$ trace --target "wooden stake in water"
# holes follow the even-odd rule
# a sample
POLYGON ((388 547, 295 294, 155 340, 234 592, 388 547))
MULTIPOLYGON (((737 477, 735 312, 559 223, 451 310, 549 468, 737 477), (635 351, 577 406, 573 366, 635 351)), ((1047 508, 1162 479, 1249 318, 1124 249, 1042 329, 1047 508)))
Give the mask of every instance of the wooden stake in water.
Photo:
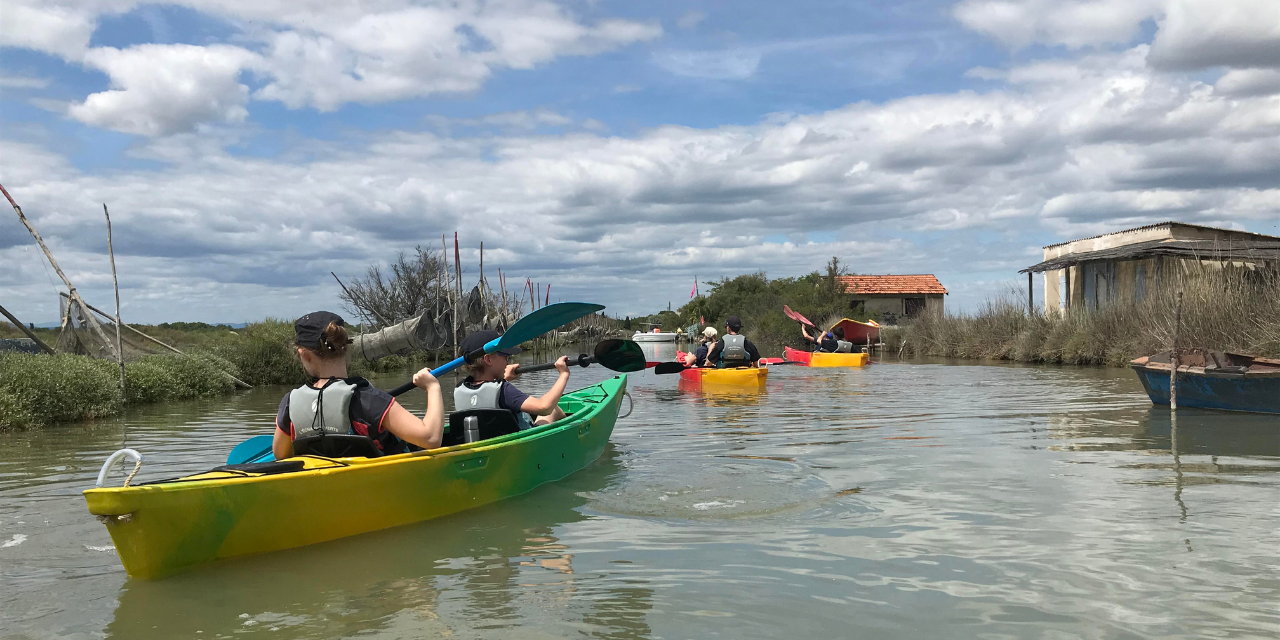
POLYGON ((1170 378, 1170 403, 1171 411, 1176 411, 1177 407, 1177 375, 1179 364, 1179 356, 1178 347, 1180 328, 1180 322, 1182 307, 1182 292, 1178 292, 1175 316, 1175 324, 1173 338, 1173 343, 1170 358, 1171 369, 1170 378))
POLYGON ((107 205, 103 202, 104 214, 107 226, 109 256, 112 270, 115 301, 115 318, 116 352, 120 374, 119 386, 123 397, 125 389, 125 372, 121 334, 120 302, 118 286, 117 270, 114 258, 112 234, 112 228, 107 205))

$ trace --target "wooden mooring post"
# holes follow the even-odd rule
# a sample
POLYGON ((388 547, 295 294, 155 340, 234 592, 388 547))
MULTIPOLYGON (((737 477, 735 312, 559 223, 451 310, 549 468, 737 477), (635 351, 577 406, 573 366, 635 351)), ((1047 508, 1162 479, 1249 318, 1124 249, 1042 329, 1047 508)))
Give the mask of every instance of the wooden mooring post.
POLYGON ((1175 323, 1173 337, 1173 342, 1170 357, 1171 370, 1170 375, 1170 405, 1171 411, 1176 411, 1177 407, 1177 375, 1179 364, 1179 355, 1178 348, 1181 316, 1183 295, 1180 290, 1177 297, 1177 301, 1175 313, 1175 323))

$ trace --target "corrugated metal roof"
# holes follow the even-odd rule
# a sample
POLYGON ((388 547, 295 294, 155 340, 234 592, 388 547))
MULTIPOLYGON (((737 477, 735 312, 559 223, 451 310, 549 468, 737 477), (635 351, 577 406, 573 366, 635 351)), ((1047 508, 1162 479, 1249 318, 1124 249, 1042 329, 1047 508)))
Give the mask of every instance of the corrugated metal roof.
POLYGON ((912 275, 861 275, 839 276, 836 280, 846 287, 846 293, 872 295, 917 294, 949 294, 933 274, 914 274, 912 275))
POLYGON ((1238 230, 1213 227, 1173 221, 1166 221, 1148 225, 1072 240, 1047 245, 1041 248, 1047 249, 1084 240, 1089 240, 1114 235, 1147 230, 1169 226, 1179 226, 1212 231, 1252 235, 1263 238, 1280 240, 1279 237, 1238 230))
POLYGON ((1067 267, 1085 262, 1101 260, 1134 260, 1163 255, 1210 260, 1271 261, 1280 261, 1280 238, 1272 240, 1255 240, 1226 242, 1215 240, 1154 240, 1095 251, 1069 254, 1048 260, 1018 271, 1022 273, 1035 273, 1067 267))

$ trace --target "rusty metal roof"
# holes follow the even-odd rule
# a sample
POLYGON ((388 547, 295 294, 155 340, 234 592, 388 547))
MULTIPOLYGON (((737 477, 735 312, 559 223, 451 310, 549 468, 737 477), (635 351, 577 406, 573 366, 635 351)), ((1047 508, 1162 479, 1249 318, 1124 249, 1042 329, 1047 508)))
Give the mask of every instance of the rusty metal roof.
POLYGON ((866 295, 931 294, 949 294, 933 274, 915 274, 913 275, 861 275, 839 276, 836 280, 845 286, 846 293, 866 295))
POLYGON ((1221 232, 1237 234, 1248 234, 1259 238, 1280 240, 1280 237, 1239 230, 1229 229, 1172 221, 1166 221, 1133 228, 1112 232, 1047 245, 1041 248, 1047 249, 1085 240, 1095 239, 1107 236, 1166 227, 1178 226, 1217 232, 1221 232))
POLYGON ((1154 240, 1095 251, 1069 254, 1048 260, 1020 270, 1019 273, 1036 273, 1064 268, 1085 262, 1101 260, 1135 260, 1158 256, 1174 256, 1186 258, 1209 260, 1280 261, 1280 238, 1270 240, 1229 241, 1209 240, 1154 240))

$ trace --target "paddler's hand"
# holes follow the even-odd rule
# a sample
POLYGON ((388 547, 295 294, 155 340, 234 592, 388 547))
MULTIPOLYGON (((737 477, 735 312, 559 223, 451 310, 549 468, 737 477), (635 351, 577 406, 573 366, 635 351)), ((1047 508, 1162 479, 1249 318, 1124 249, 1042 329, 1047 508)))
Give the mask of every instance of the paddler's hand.
POLYGON ((518 370, 519 364, 510 364, 505 368, 504 375, 504 380, 511 382, 516 381, 521 375, 518 370))
POLYGON ((555 365, 556 370, 561 374, 568 375, 569 373, 568 356, 562 356, 556 360, 555 365))
POLYGON ((415 386, 425 390, 433 386, 438 386, 439 382, 432 374, 430 368, 423 368, 414 374, 412 381, 415 386))

